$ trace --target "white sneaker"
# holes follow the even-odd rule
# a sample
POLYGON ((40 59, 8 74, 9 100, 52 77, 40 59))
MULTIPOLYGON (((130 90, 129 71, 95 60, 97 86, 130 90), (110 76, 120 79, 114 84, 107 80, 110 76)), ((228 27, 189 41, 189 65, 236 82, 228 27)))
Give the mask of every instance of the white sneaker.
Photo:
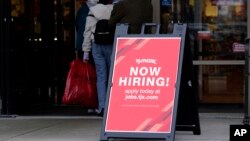
POLYGON ((86 112, 91 113, 95 113, 95 110, 93 109, 88 109, 88 111, 86 112))
POLYGON ((87 113, 90 114, 98 114, 98 109, 88 109, 87 113))

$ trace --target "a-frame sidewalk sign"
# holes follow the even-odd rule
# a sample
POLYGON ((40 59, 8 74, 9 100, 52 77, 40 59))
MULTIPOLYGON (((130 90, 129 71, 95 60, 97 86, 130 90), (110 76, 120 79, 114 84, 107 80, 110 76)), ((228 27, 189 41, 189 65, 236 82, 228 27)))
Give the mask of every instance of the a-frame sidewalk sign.
POLYGON ((180 24, 174 24, 173 33, 176 34, 180 34, 185 33, 186 30, 185 43, 183 58, 181 77, 181 81, 179 94, 179 98, 177 114, 176 127, 176 131, 192 131, 194 135, 200 135, 201 133, 199 116, 198 109, 198 79, 196 74, 198 74, 197 71, 192 62, 192 55, 191 50, 189 33, 189 29, 184 27, 180 24))
POLYGON ((156 24, 143 24, 141 34, 128 34, 129 25, 125 24, 119 24, 116 28, 109 82, 108 86, 106 104, 104 113, 102 129, 101 130, 100 141, 107 141, 112 138, 145 139, 163 139, 167 141, 173 141, 175 136, 175 132, 178 101, 180 88, 183 57, 187 24, 182 24, 178 26, 181 27, 183 33, 174 32, 170 34, 160 34, 160 25, 156 24), (155 34, 146 34, 145 32, 146 26, 155 26, 155 34))

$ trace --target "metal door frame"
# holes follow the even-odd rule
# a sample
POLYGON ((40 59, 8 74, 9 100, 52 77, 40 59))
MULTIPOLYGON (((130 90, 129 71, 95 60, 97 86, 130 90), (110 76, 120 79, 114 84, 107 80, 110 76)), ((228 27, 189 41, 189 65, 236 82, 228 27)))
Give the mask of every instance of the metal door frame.
POLYGON ((9 56, 10 38, 10 25, 12 21, 11 16, 11 1, 9 0, 1 0, 1 31, 2 31, 0 35, 1 37, 1 58, 1 62, 0 64, 2 69, 1 70, 0 74, 1 78, 0 89, 1 94, 1 98, 0 105, 1 103, 0 110, 0 116, 1 114, 5 115, 9 115, 10 113, 9 94, 9 88, 10 90, 9 83, 9 65, 8 67, 9 61, 9 56))
POLYGON ((248 124, 249 126, 250 112, 250 98, 249 93, 250 87, 249 83, 250 85, 250 69, 249 65, 250 66, 249 62, 250 56, 250 27, 249 28, 250 20, 250 3, 248 0, 247 2, 247 14, 248 12, 247 17, 247 39, 246 41, 247 43, 245 59, 245 101, 244 105, 245 111, 245 115, 243 120, 243 124, 248 124))
MULTIPOLYGON (((4 37, 3 35, 3 28, 4 30, 3 25, 4 23, 3 6, 4 8, 3 4, 3 0, 1 0, 0 3, 0 30, 1 32, 2 31, 1 33, 0 31, 0 67, 1 68, 3 68, 3 46, 4 48, 3 41, 4 41, 3 37, 4 37)), ((0 79, 0 116, 2 113, 2 109, 3 105, 2 101, 3 93, 3 79, 0 79)), ((3 78, 3 73, 2 69, 0 69, 0 74, 0 78, 3 78)))

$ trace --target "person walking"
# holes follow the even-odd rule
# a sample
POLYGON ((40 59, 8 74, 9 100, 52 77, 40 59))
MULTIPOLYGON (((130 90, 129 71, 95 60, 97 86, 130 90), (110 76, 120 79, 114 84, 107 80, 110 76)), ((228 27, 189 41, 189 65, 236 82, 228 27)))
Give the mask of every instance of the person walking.
MULTIPOLYGON (((76 36, 76 46, 75 48, 76 58, 81 59, 83 54, 82 47, 82 46, 84 39, 84 34, 86 23, 87 18, 89 13, 89 8, 95 6, 98 2, 98 0, 81 0, 80 2, 81 6, 77 12, 75 20, 76 36)), ((95 109, 88 109, 87 113, 88 112, 90 114, 95 113, 95 109)), ((93 60, 92 57, 90 57, 91 59, 90 63, 93 64, 93 60)))
POLYGON ((153 18, 153 7, 151 3, 151 0, 112 0, 114 1, 114 5, 109 22, 110 26, 111 26, 115 27, 117 23, 125 23, 129 24, 129 29, 128 33, 137 34, 141 32, 141 27, 143 23, 151 23, 153 18))
POLYGON ((85 27, 86 23, 86 19, 89 13, 89 8, 96 5, 98 1, 99 0, 81 0, 80 2, 81 6, 77 12, 75 21, 76 35, 76 45, 75 49, 76 51, 76 55, 79 59, 81 57, 83 53, 82 50, 82 45, 84 38, 83 34, 84 34, 85 27))
POLYGON ((107 21, 110 17, 113 6, 112 4, 109 4, 109 0, 99 0, 98 4, 92 7, 90 7, 90 11, 87 18, 86 23, 84 34, 84 41, 82 45, 82 51, 84 52, 83 57, 84 62, 85 61, 89 61, 90 51, 92 51, 92 55, 94 60, 95 68, 96 66, 97 82, 98 103, 98 115, 103 116, 104 109, 105 105, 107 88, 109 71, 111 60, 112 51, 113 45, 111 44, 99 44, 95 43, 94 38, 94 34, 96 26, 96 23, 100 20, 107 19, 107 21))

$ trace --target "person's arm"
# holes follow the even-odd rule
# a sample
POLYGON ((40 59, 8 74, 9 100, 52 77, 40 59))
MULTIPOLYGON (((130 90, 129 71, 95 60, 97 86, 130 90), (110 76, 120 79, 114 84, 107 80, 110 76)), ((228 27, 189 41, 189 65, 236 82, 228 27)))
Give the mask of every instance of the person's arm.
POLYGON ((93 29, 96 23, 96 21, 95 17, 91 16, 87 16, 86 21, 85 30, 83 34, 84 38, 84 40, 82 46, 82 50, 84 53, 83 59, 86 60, 90 59, 89 58, 89 53, 91 50, 91 43, 92 39, 93 29))

